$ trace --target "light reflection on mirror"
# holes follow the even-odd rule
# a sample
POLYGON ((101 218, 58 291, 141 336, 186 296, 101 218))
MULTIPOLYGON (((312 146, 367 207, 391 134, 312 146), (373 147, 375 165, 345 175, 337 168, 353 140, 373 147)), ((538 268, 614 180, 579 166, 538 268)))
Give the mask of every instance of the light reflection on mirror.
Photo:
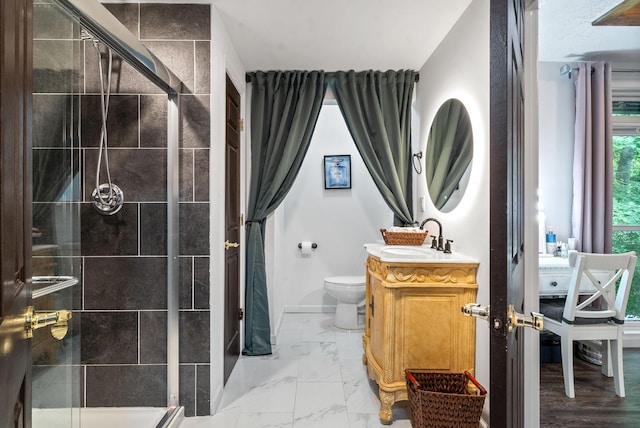
POLYGON ((431 126, 426 149, 425 162, 425 171, 428 191, 431 199, 436 208, 442 212, 449 212, 457 206, 465 192, 468 181, 473 152, 473 138, 471 124, 468 113, 462 102, 457 99, 448 99, 441 106, 435 116, 431 126))

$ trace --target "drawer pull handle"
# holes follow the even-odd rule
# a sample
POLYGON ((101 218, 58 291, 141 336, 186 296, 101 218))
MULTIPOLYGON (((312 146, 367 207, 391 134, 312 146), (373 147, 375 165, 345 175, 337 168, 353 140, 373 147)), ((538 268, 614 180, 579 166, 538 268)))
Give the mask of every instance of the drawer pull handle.
POLYGON ((557 281, 552 281, 550 284, 551 286, 556 287, 558 285, 557 281))

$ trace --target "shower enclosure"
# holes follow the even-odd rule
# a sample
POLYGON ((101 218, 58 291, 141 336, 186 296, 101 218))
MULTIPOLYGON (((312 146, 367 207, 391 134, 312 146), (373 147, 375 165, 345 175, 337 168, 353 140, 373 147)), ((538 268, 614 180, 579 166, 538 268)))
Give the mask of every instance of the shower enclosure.
MULTIPOLYGON (((191 295, 208 287, 208 214, 205 198, 183 206, 179 202, 191 202, 184 193, 185 174, 194 170, 179 165, 189 154, 193 166, 208 153, 188 149, 182 138, 181 90, 196 91, 186 86, 122 24, 98 2, 75 0, 38 0, 34 2, 33 191, 33 305, 36 311, 72 310, 68 333, 60 340, 52 338, 47 328, 36 330, 33 340, 33 428, 122 426, 151 427, 168 426, 183 404, 193 414, 201 414, 208 403, 208 387, 201 388, 209 374, 208 337, 201 337, 198 349, 178 341, 180 327, 207 327, 202 333, 208 335, 208 312, 200 310, 191 295), (112 213, 98 212, 91 203, 100 157, 107 155, 110 162, 110 174, 124 193, 124 204, 112 213), (100 88, 110 74, 112 87, 106 123, 103 119, 105 97, 100 88), (201 237, 179 228, 179 216, 189 214, 201 237), (115 54, 110 68, 100 80, 99 60, 105 61, 110 49, 115 54), (108 150, 101 150, 101 131, 105 125, 109 136, 108 150)), ((187 104, 191 114, 208 115, 208 105, 192 95, 187 104)), ((140 5, 113 5, 122 13, 140 5)))

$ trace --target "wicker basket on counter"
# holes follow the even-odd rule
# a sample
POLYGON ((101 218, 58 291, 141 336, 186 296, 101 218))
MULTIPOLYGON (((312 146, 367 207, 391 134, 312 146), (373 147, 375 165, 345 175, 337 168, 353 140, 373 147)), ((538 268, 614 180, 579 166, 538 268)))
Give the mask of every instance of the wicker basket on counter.
POLYGON ((414 232, 393 232, 383 228, 380 230, 383 237, 384 241, 387 245, 400 245, 419 246, 423 245, 425 240, 428 235, 428 231, 414 232))

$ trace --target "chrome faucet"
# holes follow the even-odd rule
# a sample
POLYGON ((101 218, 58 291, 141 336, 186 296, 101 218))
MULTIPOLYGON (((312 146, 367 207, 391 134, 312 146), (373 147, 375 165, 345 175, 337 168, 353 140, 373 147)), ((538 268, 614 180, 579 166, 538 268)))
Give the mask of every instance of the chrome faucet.
POLYGON ((437 219, 433 218, 426 218, 420 225, 420 229, 424 229, 424 225, 428 222, 431 221, 435 222, 438 226, 439 230, 437 240, 437 248, 436 246, 432 246, 432 248, 436 248, 437 251, 442 251, 444 250, 443 245, 443 240, 442 225, 437 219))

